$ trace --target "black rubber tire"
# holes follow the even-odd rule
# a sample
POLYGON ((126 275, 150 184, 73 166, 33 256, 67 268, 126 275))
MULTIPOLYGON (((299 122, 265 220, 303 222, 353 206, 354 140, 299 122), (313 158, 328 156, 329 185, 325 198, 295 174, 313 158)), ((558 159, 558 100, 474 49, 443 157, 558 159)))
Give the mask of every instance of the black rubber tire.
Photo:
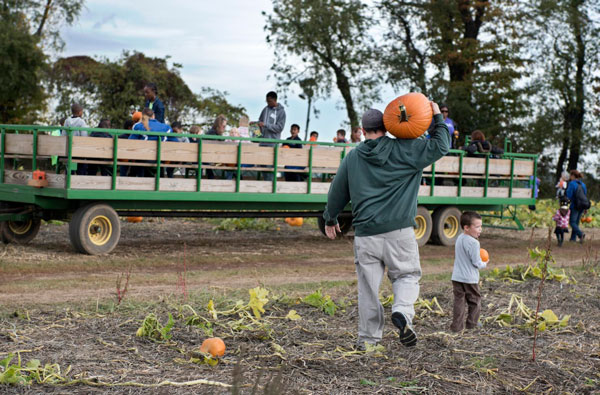
POLYGON ((460 222, 461 212, 457 207, 451 206, 447 206, 445 207, 438 207, 433 214, 433 226, 431 238, 436 244, 447 246, 453 246, 461 231, 460 222))
POLYGON ((422 206, 418 206, 417 210, 417 214, 415 218, 417 225, 415 228, 415 236, 419 247, 424 246, 429 240, 432 234, 433 222, 431 215, 429 211, 426 207, 422 206))
POLYGON ((1 240, 6 244, 10 243, 25 244, 33 240, 39 231, 41 224, 41 220, 39 219, 32 218, 25 221, 4 221, 0 223, 1 240))
POLYGON ((97 255, 108 254, 117 246, 120 236, 120 222, 119 217, 114 209, 108 205, 101 203, 94 203, 78 209, 73 216, 69 228, 69 233, 72 245, 77 251, 91 255, 97 255))
MULTIPOLYGON (((340 226, 340 230, 342 231, 342 235, 346 234, 346 233, 352 229, 352 217, 348 216, 342 216, 338 217, 338 222, 340 226)), ((326 236, 325 229, 325 221, 322 216, 320 216, 316 219, 318 219, 318 226, 321 232, 326 236)))

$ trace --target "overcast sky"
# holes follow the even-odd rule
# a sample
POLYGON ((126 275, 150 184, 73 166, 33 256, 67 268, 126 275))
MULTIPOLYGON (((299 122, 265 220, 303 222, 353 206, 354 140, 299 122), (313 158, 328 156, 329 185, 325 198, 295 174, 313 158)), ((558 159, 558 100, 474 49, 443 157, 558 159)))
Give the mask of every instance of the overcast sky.
MULTIPOLYGON (((186 1, 182 0, 133 2, 118 0, 87 0, 85 8, 77 22, 63 31, 66 47, 61 56, 85 55, 92 56, 105 56, 113 60, 119 57, 124 50, 135 50, 154 57, 171 56, 171 61, 182 64, 181 74, 184 80, 194 92, 199 92, 202 87, 207 86, 229 92, 228 100, 233 104, 245 106, 252 121, 256 120, 265 104, 265 93, 276 88, 275 78, 268 78, 273 60, 273 50, 265 43, 264 18, 261 11, 271 12, 271 0, 256 0, 186 1)), ((329 100, 315 102, 316 107, 321 111, 318 120, 311 115, 309 130, 319 130, 323 140, 331 140, 339 127, 346 118, 346 112, 338 94, 329 100)), ((306 121, 307 103, 298 97, 297 93, 288 95, 286 108, 287 120, 282 138, 289 136, 289 128, 292 123, 300 124, 303 137, 306 121)))

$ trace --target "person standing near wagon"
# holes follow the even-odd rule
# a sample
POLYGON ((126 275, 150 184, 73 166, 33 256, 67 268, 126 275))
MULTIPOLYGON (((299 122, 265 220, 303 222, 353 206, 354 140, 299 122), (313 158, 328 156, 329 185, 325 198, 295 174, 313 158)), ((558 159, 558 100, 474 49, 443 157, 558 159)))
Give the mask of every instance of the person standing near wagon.
POLYGON ((582 214, 590 208, 590 203, 587 197, 587 189, 582 180, 583 176, 578 170, 574 169, 570 171, 570 181, 567 188, 566 195, 570 202, 570 214, 569 223, 572 229, 571 235, 569 241, 574 242, 579 238, 580 242, 583 243, 585 238, 585 233, 583 233, 579 227, 579 224, 581 220, 582 214))
POLYGON ((430 102, 435 126, 432 131, 432 139, 394 139, 387 137, 382 113, 375 109, 368 110, 362 117, 362 125, 365 141, 348 153, 341 164, 329 190, 327 204, 323 217, 326 222, 325 230, 328 237, 334 240, 340 229, 337 217, 348 203, 352 202, 353 225, 355 229, 354 249, 356 269, 358 278, 358 306, 359 314, 358 345, 361 349, 365 343, 376 344, 382 339, 384 324, 384 309, 378 298, 378 292, 386 266, 394 294, 394 303, 392 307, 392 321, 399 330, 401 344, 408 347, 417 345, 417 337, 412 325, 414 306, 419 294, 419 282, 421 271, 418 247, 414 231, 418 191, 423 169, 444 156, 449 151, 450 135, 437 103, 430 102))
MULTIPOLYGON (((260 114, 258 124, 260 128, 262 138, 269 139, 280 139, 283 128, 284 130, 286 119, 286 115, 284 107, 277 102, 277 96, 276 92, 271 91, 266 94, 266 100, 267 104, 260 114)), ((273 181, 273 173, 268 171, 263 174, 265 181, 273 181)), ((274 143, 260 143, 261 146, 274 146, 274 143)))
POLYGON ((145 103, 144 108, 148 108, 153 111, 155 120, 161 123, 165 123, 165 108, 163 103, 158 97, 158 89, 156 84, 150 82, 145 85, 144 89, 145 103))

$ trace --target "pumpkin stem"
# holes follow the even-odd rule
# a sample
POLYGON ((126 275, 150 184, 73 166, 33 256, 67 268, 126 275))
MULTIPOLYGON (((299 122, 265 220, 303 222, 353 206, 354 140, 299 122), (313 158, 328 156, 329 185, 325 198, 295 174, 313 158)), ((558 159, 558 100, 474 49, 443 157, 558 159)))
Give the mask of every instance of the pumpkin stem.
POLYGON ((399 118, 400 122, 407 122, 410 116, 407 113, 406 108, 404 104, 402 104, 399 106, 400 114, 399 118))

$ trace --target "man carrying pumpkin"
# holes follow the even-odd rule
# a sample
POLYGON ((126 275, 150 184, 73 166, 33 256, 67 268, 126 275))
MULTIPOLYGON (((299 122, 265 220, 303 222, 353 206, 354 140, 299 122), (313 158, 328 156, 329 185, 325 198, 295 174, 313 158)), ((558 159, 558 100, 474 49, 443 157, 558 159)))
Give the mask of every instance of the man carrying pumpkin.
POLYGON ((450 140, 448 130, 437 104, 424 102, 431 107, 435 125, 431 139, 418 138, 414 139, 387 138, 382 113, 374 108, 369 110, 362 116, 362 125, 365 141, 348 153, 342 162, 329 190, 327 205, 323 215, 326 222, 325 230, 328 237, 334 240, 340 229, 336 218, 348 203, 352 202, 353 225, 355 229, 354 247, 356 268, 358 279, 358 306, 359 312, 358 347, 365 348, 365 342, 374 345, 381 341, 384 327, 384 309, 377 296, 386 266, 395 297, 392 309, 392 322, 400 330, 400 343, 407 347, 416 346, 417 338, 412 325, 414 306, 419 294, 419 282, 421 271, 418 247, 414 231, 418 192, 423 169, 444 156, 449 150, 450 140))

